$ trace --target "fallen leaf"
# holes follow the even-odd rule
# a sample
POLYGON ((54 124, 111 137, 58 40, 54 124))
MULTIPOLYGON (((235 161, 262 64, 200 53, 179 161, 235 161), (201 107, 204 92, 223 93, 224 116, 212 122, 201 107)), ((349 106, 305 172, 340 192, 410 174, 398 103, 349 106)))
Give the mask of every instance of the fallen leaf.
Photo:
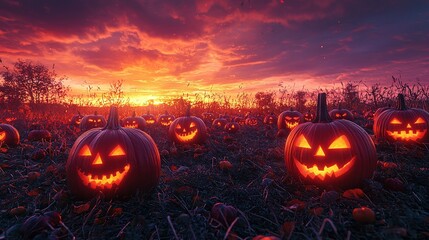
POLYGON ((344 198, 355 199, 359 199, 364 197, 365 195, 362 189, 358 188, 354 188, 356 189, 350 189, 345 191, 342 195, 344 198))
POLYGON ((88 201, 87 203, 80 205, 77 206, 73 205, 73 212, 77 214, 80 214, 86 212, 90 209, 90 204, 88 201))

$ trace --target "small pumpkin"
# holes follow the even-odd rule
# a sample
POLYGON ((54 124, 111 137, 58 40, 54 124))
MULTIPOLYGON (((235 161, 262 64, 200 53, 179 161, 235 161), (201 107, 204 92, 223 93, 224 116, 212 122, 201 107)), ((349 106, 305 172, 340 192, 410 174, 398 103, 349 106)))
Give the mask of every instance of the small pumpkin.
POLYGON ((159 115, 158 119, 158 123, 163 126, 166 127, 170 126, 173 121, 174 121, 175 117, 174 115, 170 114, 169 114, 166 110, 164 114, 159 115))
POLYGON ((214 114, 210 112, 206 112, 202 113, 202 119, 207 123, 212 123, 216 118, 214 114))
POLYGON ((70 151, 66 165, 67 180, 71 190, 74 194, 80 197, 88 197, 95 194, 100 191, 109 196, 122 196, 132 194, 138 189, 145 193, 156 186, 159 180, 161 165, 159 152, 155 143, 149 135, 139 129, 127 128, 120 127, 118 111, 116 107, 111 107, 108 120, 105 127, 92 129, 78 137, 70 151))
POLYGON ((85 116, 81 115, 79 111, 78 111, 76 115, 73 115, 70 121, 70 125, 74 127, 78 127, 77 128, 79 127, 83 117, 85 116))
POLYGON ((348 110, 341 107, 341 105, 339 105, 338 108, 334 109, 333 108, 330 112, 329 110, 329 114, 331 118, 331 119, 335 120, 340 119, 345 119, 351 121, 355 120, 354 119, 354 116, 352 112, 348 110))
POLYGON ((245 125, 254 127, 259 125, 259 119, 256 117, 252 116, 248 116, 245 120, 245 125))
POLYGON ((103 127, 106 125, 106 121, 104 117, 105 116, 99 115, 98 116, 97 111, 95 111, 93 115, 87 115, 83 117, 81 121, 80 126, 81 131, 86 131, 90 129, 95 128, 103 127))
POLYGON ((154 115, 150 114, 149 110, 147 113, 142 115, 142 116, 145 120, 147 125, 152 125, 156 123, 156 117, 154 115))
POLYGON ((353 122, 343 119, 332 121, 327 110, 326 97, 326 93, 319 93, 316 118, 313 122, 304 123, 299 125, 291 131, 286 141, 285 148, 285 161, 288 172, 312 184, 323 185, 353 186, 360 184, 364 179, 372 177, 376 167, 377 159, 375 146, 371 138, 363 129, 353 122))
POLYGON ((292 109, 284 111, 278 116, 278 120, 277 125, 279 130, 282 129, 286 129, 291 130, 300 124, 304 122, 304 118, 302 114, 298 111, 296 111, 292 109))
POLYGON ((240 124, 236 123, 238 122, 232 121, 234 122, 230 122, 224 125, 226 126, 224 128, 225 132, 230 133, 234 133, 238 132, 240 128, 240 124))
POLYGON ((396 108, 387 109, 380 113, 374 120, 374 134, 377 139, 384 139, 390 142, 402 141, 403 142, 419 142, 421 143, 429 141, 428 127, 429 125, 429 113, 422 109, 412 108, 408 108, 405 103, 404 94, 398 94, 398 100, 396 108))
POLYGON ((207 128, 205 124, 202 119, 195 116, 191 116, 190 111, 190 107, 189 105, 185 116, 176 118, 170 126, 168 134, 171 140, 172 140, 176 143, 183 144, 199 144, 204 143, 207 137, 207 128))
POLYGON ((20 141, 20 137, 19 133, 17 129, 11 125, 7 124, 0 124, 0 145, 5 144, 6 144, 9 146, 16 146, 18 145, 20 141))
POLYGON ((308 111, 304 114, 304 121, 307 122, 312 122, 314 119, 314 114, 312 112, 308 111))
POLYGON ((265 116, 263 121, 265 125, 266 124, 269 125, 273 125, 277 124, 277 117, 272 111, 271 113, 265 116))
POLYGON ((215 129, 224 129, 225 126, 228 122, 228 120, 222 117, 224 116, 220 115, 218 119, 217 117, 212 123, 212 128, 215 129))
POLYGON ((136 114, 134 110, 132 116, 125 118, 122 121, 122 127, 129 128, 139 129, 143 131, 145 130, 146 126, 146 122, 144 118, 142 117, 136 116, 136 114))
POLYGON ((233 118, 233 121, 236 122, 242 126, 246 124, 245 121, 246 119, 240 116, 237 116, 233 118))
POLYGON ((51 137, 51 133, 48 130, 44 129, 34 129, 30 131, 27 138, 28 138, 29 141, 50 141, 52 136, 51 137))

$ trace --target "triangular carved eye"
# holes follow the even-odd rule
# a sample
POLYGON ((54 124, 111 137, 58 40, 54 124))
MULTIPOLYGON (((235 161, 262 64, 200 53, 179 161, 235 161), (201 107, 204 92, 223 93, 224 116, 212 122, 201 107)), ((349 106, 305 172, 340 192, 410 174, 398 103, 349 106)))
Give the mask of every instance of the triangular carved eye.
POLYGON ((292 120, 292 117, 286 116, 285 119, 288 120, 292 120))
POLYGON ((403 123, 396 118, 395 118, 393 119, 392 119, 390 123, 393 124, 401 124, 403 123))
POLYGON ((424 121, 420 116, 415 122, 415 124, 420 124, 425 123, 425 119, 424 121))
POLYGON ((342 116, 345 117, 347 116, 347 113, 343 113, 342 116))
POLYGON ((296 146, 302 148, 311 149, 311 147, 308 142, 306 138, 302 135, 300 136, 299 136, 296 142, 296 146))
POLYGON ((349 142, 346 136, 344 135, 343 135, 339 137, 332 142, 328 149, 347 149, 351 147, 349 142))
POLYGON ((120 145, 117 145, 111 152, 109 155, 110 156, 123 156, 127 154, 125 152, 120 145))
POLYGON ((176 127, 176 129, 181 129, 182 128, 180 124, 177 124, 176 127))
MULTIPOLYGON (((189 127, 192 128, 196 126, 194 122, 191 122, 189 127)), ((221 124, 219 121, 219 126, 221 124)))
POLYGON ((79 152, 79 155, 82 156, 92 156, 92 154, 88 146, 89 145, 84 145, 84 148, 83 146, 79 152))

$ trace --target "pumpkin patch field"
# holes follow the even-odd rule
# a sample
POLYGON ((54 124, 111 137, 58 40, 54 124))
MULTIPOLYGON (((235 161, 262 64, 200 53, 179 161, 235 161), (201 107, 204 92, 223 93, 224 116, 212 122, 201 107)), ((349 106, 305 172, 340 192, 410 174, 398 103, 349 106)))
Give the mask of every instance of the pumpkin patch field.
POLYGON ((402 95, 398 95, 399 108, 391 107, 377 113, 375 118, 376 137, 372 129, 345 119, 336 120, 331 110, 338 107, 326 103, 326 94, 321 93, 313 107, 301 112, 288 108, 271 109, 265 112, 254 109, 247 114, 234 109, 206 109, 184 105, 180 111, 174 108, 148 111, 143 107, 100 107, 94 115, 94 108, 82 107, 76 109, 61 107, 53 111, 46 105, 44 111, 23 113, 2 111, 0 130, 0 239, 387 239, 429 239, 429 148, 422 136, 422 141, 410 141, 413 136, 426 133, 428 117, 426 111, 407 108, 402 95))

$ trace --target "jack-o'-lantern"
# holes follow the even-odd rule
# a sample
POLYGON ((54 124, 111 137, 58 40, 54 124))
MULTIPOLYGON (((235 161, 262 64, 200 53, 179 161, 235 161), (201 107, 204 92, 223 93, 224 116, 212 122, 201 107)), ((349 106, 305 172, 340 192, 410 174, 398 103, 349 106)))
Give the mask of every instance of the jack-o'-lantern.
POLYGON ((386 110, 391 109, 392 109, 391 105, 390 104, 386 107, 383 107, 379 108, 374 112, 373 119, 377 118, 380 114, 386 110))
POLYGON ((353 122, 344 119, 333 121, 330 117, 327 110, 326 99, 326 93, 320 93, 318 97, 318 102, 316 118, 313 122, 304 123, 299 125, 291 131, 286 141, 285 148, 285 160, 287 169, 292 175, 297 176, 306 181, 314 184, 321 185, 353 186, 358 185, 364 179, 372 177, 374 171, 376 167, 377 157, 374 143, 370 137, 363 129, 353 122))
POLYGON ((215 119, 215 115, 212 113, 208 112, 204 112, 203 114, 202 112, 202 118, 206 123, 210 123, 211 124, 215 119))
POLYGON ((104 117, 105 116, 99 115, 98 116, 97 111, 95 111, 93 115, 87 115, 83 117, 81 121, 80 126, 81 131, 86 131, 93 128, 98 128, 103 127, 106 125, 106 121, 104 117))
POLYGON ((156 117, 153 115, 149 113, 149 111, 145 114, 141 116, 145 119, 147 125, 152 125, 156 123, 156 117))
POLYGON ((37 128, 39 129, 34 129, 29 132, 28 135, 27 139, 30 141, 50 141, 52 136, 50 132, 48 130, 44 129, 43 129, 37 128))
POLYGON ((144 118, 142 117, 136 116, 136 114, 134 110, 133 113, 131 117, 124 118, 122 121, 122 127, 129 128, 139 129, 143 131, 145 130, 146 126, 146 122, 144 118))
POLYGON ((237 123, 242 126, 245 125, 245 118, 244 118, 240 116, 237 116, 233 118, 233 121, 237 123))
POLYGON ((304 118, 302 114, 298 111, 293 111, 295 110, 289 109, 291 110, 283 111, 278 117, 277 125, 279 130, 282 129, 286 129, 291 130, 300 124, 304 122, 304 118))
POLYGON ((398 93, 398 101, 396 109, 387 109, 379 114, 374 120, 374 134, 377 139, 384 139, 391 142, 399 141, 408 142, 429 142, 428 126, 429 118, 429 113, 422 109, 412 108, 408 108, 405 103, 404 95, 398 93))
POLYGON ((214 129, 221 130, 219 129, 224 129, 225 126, 228 122, 228 120, 224 118, 222 117, 224 116, 219 116, 219 118, 216 118, 212 123, 212 128, 214 129))
POLYGON ((12 147, 18 145, 20 141, 20 137, 19 133, 17 129, 11 125, 7 124, 0 124, 0 145, 5 144, 12 147))
POLYGON ((104 128, 100 128, 92 129, 79 136, 71 149, 67 160, 66 169, 68 183, 73 193, 81 197, 88 197, 100 191, 109 196, 120 196, 132 194, 138 189, 144 192, 148 191, 158 184, 161 169, 160 156, 156 145, 152 138, 147 134, 139 129, 127 128, 120 127, 118 111, 116 107, 111 107, 107 124, 104 128))
POLYGON ((314 114, 309 111, 308 112, 304 114, 304 121, 306 122, 310 122, 314 120, 314 114))
POLYGON ((224 125, 226 126, 224 128, 225 132, 230 133, 235 133, 239 131, 240 127, 241 126, 237 123, 233 121, 234 122, 230 122, 224 125))
POLYGON ((331 118, 331 119, 335 120, 340 119, 345 119, 351 121, 355 120, 354 119, 353 113, 350 111, 341 107, 341 105, 339 105, 338 108, 334 109, 333 108, 330 112, 329 110, 329 114, 331 118))
POLYGON ((158 119, 158 123, 163 126, 166 127, 170 126, 173 121, 174 121, 175 117, 176 116, 169 114, 167 111, 163 114, 159 115, 158 119))
POLYGON ((82 119, 84 116, 80 114, 79 110, 76 115, 72 116, 71 120, 70 121, 70 125, 74 127, 79 127, 82 119))
POLYGON ((190 106, 187 110, 186 116, 176 118, 170 126, 169 129, 169 136, 175 143, 184 144, 199 144, 204 143, 207 137, 207 128, 203 120, 197 117, 190 115, 190 106))
POLYGON ((252 116, 248 116, 245 120, 245 125, 253 127, 255 127, 259 125, 259 121, 257 117, 252 116))
POLYGON ((277 124, 277 117, 272 111, 271 113, 265 116, 263 121, 265 125, 266 124, 269 125, 273 125, 277 124))

